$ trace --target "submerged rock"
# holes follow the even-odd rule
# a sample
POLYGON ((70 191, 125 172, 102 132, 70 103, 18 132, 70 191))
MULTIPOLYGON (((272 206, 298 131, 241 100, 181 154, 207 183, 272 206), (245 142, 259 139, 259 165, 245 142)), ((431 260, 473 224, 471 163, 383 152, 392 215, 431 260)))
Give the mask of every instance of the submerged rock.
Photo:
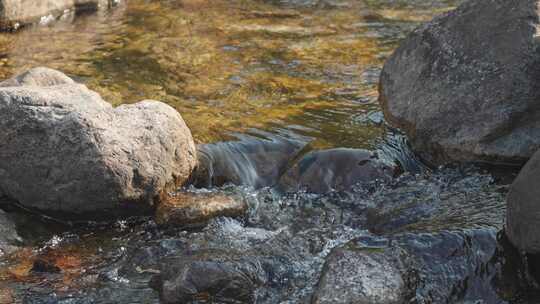
POLYGON ((341 148, 312 152, 307 154, 296 163, 280 178, 279 187, 283 190, 289 192, 304 190, 314 193, 324 193, 334 190, 342 191, 351 190, 353 186, 359 183, 369 183, 378 180, 388 181, 392 176, 394 169, 381 161, 376 154, 366 150, 341 148))
POLYGON ((0 191, 25 207, 49 213, 56 212, 100 217, 131 213, 143 213, 153 207, 163 193, 174 189, 187 181, 196 163, 196 149, 190 131, 179 114, 172 107, 160 102, 147 100, 134 104, 114 108, 97 94, 56 71, 41 68, 32 70, 0 84, 0 159, 0 191))
POLYGON ((166 259, 162 263, 161 274, 154 277, 151 286, 159 291, 161 303, 189 303, 196 300, 204 300, 212 302, 239 303, 254 303, 254 290, 267 281, 264 265, 256 258, 242 255, 236 256, 231 251, 203 251, 186 254, 181 257, 166 259))
POLYGON ((89 10, 95 10, 101 6, 108 6, 118 1, 116 0, 41 0, 37 1, 31 0, 1 0, 0 3, 0 28, 5 29, 15 29, 22 24, 34 23, 44 19, 62 15, 66 10, 75 9, 76 11, 89 10))
POLYGON ((423 159, 435 164, 476 161, 496 163, 500 162, 523 164, 540 146, 540 112, 537 105, 540 98, 538 40, 539 13, 536 1, 479 0, 466 2, 457 9, 422 26, 409 35, 385 64, 380 78, 380 101, 387 121, 407 133, 414 149, 423 159))
POLYGON ((216 193, 177 193, 172 196, 170 196, 160 203, 156 212, 156 222, 161 225, 169 225, 186 226, 202 224, 215 217, 222 216, 234 217, 243 215, 247 209, 247 205, 240 197, 233 197, 229 195, 216 193))
POLYGON ((536 254, 540 253, 540 189, 537 184, 540 177, 540 152, 537 152, 522 169, 510 188, 507 200, 506 231, 509 240, 519 249, 527 253, 536 254))

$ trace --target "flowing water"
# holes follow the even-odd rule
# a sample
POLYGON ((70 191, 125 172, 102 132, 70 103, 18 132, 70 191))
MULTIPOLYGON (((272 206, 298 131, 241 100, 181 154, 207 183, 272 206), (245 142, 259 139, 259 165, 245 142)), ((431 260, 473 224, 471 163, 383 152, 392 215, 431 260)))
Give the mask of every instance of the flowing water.
POLYGON ((0 34, 0 79, 31 67, 43 65, 61 70, 95 90, 113 104, 130 103, 145 99, 159 99, 175 107, 183 116, 200 145, 200 154, 212 165, 206 172, 209 176, 189 192, 207 191, 239 195, 250 205, 245 218, 216 218, 203 228, 159 228, 151 218, 134 218, 112 223, 70 224, 10 210, 22 239, 17 249, 0 260, 0 303, 159 303, 158 293, 150 287, 152 277, 171 266, 193 259, 209 264, 222 259, 243 275, 228 277, 235 285, 232 294, 198 294, 191 303, 322 303, 317 295, 328 288, 340 290, 342 297, 355 293, 355 288, 340 287, 354 279, 343 275, 335 286, 325 286, 321 277, 333 276, 328 258, 336 249, 402 252, 401 260, 411 262, 401 274, 408 285, 407 303, 539 303, 538 287, 519 255, 508 245, 503 234, 505 184, 479 169, 463 168, 429 170, 422 165, 407 148, 406 139, 386 128, 377 101, 377 81, 383 62, 397 45, 417 25, 460 4, 456 0, 131 0, 111 10, 88 15, 67 16, 52 23, 29 27, 15 34, 0 34), (375 150, 386 163, 398 163, 404 173, 393 181, 361 184, 352 191, 315 195, 302 192, 282 193, 272 187, 290 163, 308 151, 336 147, 359 148, 375 150), (232 172, 231 184, 216 180, 215 170, 232 172))

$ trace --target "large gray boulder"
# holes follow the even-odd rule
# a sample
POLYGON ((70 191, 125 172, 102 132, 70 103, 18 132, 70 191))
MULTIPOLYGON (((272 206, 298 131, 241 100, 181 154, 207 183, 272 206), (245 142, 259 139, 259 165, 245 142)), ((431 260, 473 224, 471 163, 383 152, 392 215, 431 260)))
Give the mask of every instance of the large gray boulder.
POLYGON ((527 163, 522 169, 510 188, 507 200, 506 233, 510 241, 519 249, 525 252, 535 254, 540 252, 540 187, 537 186, 540 179, 540 152, 537 152, 527 163))
POLYGON ((66 10, 70 10, 73 9, 77 11, 84 10, 94 10, 101 6, 101 7, 110 5, 117 2, 119 0, 33 0, 0 0, 0 27, 3 29, 11 29, 16 28, 22 24, 34 23, 48 16, 58 16, 64 14, 66 10))
POLYGON ((111 215, 130 213, 142 213, 153 207, 167 191, 173 190, 187 181, 196 163, 196 150, 191 133, 179 113, 164 103, 148 100, 130 105, 124 105, 114 108, 97 94, 56 71, 39 67, 0 84, 0 192, 26 207, 52 213, 111 215))
POLYGON ((466 2, 458 8, 418 28, 407 37, 385 64, 380 78, 380 100, 386 119, 390 124, 403 130, 409 137, 416 152, 425 160, 434 164, 454 162, 524 163, 540 146, 540 108, 538 104, 540 97, 540 71, 538 47, 538 31, 539 21, 537 0, 510 1, 506 0, 475 0, 466 2))

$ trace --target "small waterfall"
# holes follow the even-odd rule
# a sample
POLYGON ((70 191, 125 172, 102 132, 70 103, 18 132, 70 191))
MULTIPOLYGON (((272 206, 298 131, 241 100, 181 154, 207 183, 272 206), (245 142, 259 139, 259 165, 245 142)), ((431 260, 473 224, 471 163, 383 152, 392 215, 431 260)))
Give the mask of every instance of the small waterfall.
POLYGON ((306 143, 300 140, 291 140, 278 135, 268 135, 263 138, 247 135, 239 135, 237 141, 198 145, 199 159, 199 166, 196 171, 193 183, 196 187, 203 187, 208 188, 229 183, 257 188, 265 187, 274 185, 288 166, 289 162, 295 157, 306 143))

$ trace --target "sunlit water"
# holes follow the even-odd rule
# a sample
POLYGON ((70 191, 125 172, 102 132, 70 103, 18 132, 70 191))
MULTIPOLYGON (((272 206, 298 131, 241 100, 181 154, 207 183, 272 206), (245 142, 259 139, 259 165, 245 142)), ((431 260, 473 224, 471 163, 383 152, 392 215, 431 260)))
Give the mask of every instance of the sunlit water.
POLYGON ((383 62, 403 36, 417 25, 450 8, 459 1, 400 1, 308 0, 302 1, 200 0, 163 1, 131 0, 113 10, 30 28, 14 35, 8 34, 0 35, 0 79, 31 67, 43 65, 62 70, 101 93, 105 99, 115 104, 135 102, 144 99, 158 99, 176 107, 186 120, 199 144, 224 139, 231 132, 244 132, 253 128, 311 136, 319 147, 340 146, 367 147, 383 133, 376 103, 378 75, 383 62))
POLYGON ((180 257, 210 250, 229 256, 237 256, 246 263, 265 265, 264 282, 256 287, 251 300, 257 303, 310 303, 328 254, 338 245, 356 246, 364 240, 379 243, 393 242, 405 248, 415 265, 418 278, 413 303, 535 303, 534 285, 502 235, 506 187, 478 169, 453 169, 429 170, 414 159, 402 137, 386 130, 377 100, 377 80, 382 64, 403 37, 420 23, 456 6, 460 1, 426 0, 205 0, 165 1, 130 0, 115 9, 24 29, 16 34, 0 34, 0 78, 5 78, 30 67, 43 65, 62 70, 95 90, 113 104, 136 102, 143 99, 159 99, 175 107, 186 120, 199 144, 235 139, 242 142, 200 146, 203 156, 235 168, 239 185, 190 190, 224 192, 242 196, 249 203, 249 214, 240 219, 218 218, 202 229, 158 228, 151 218, 137 218, 115 223, 73 225, 13 212, 24 240, 20 249, 0 261, 0 304, 7 298, 19 303, 158 303, 158 293, 149 287, 150 278, 158 272, 164 257, 180 257), (377 183, 360 185, 353 192, 316 195, 301 193, 281 194, 271 187, 277 173, 261 175, 260 164, 269 158, 245 158, 245 150, 273 144, 292 155, 304 150, 339 147, 364 148, 378 151, 384 160, 398 163, 406 173, 388 184, 377 183), (35 259, 48 259, 60 268, 60 273, 32 273, 35 259))

